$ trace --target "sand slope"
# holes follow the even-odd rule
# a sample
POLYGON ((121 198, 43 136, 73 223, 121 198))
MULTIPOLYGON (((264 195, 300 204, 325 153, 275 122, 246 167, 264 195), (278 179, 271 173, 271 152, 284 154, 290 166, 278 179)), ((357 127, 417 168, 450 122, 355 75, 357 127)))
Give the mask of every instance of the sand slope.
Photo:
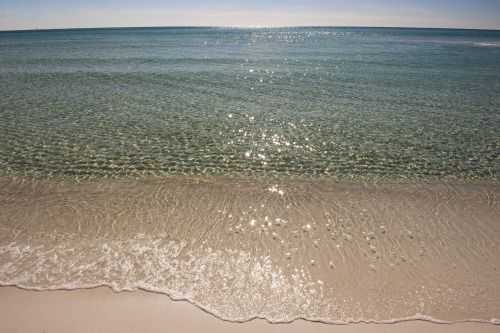
POLYGON ((0 287, 0 328, 2 332, 44 332, 48 333, 67 332, 224 332, 365 332, 373 333, 381 332, 475 332, 479 333, 500 332, 500 325, 477 323, 438 324, 422 321, 412 321, 393 324, 368 324, 332 325, 303 321, 296 321, 290 324, 270 324, 263 320, 255 320, 245 323, 234 323, 223 321, 186 302, 180 301, 173 301, 167 296, 143 291, 115 293, 108 288, 100 288, 89 290, 57 291, 27 291, 12 287, 0 287))

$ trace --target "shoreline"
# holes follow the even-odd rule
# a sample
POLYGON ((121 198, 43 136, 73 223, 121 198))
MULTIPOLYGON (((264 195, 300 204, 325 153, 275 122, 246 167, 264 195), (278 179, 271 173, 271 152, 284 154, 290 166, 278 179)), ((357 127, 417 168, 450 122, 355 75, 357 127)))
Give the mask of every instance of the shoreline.
MULTIPOLYGON (((498 243, 494 236, 498 234, 498 186, 415 184, 407 186, 395 184, 281 182, 219 181, 166 180, 161 182, 82 184, 10 183, 1 192, 2 207, 0 285, 37 290, 71 290, 106 285, 117 291, 143 290, 147 293, 158 292, 176 299, 184 299, 218 317, 238 322, 261 316, 272 322, 287 322, 296 318, 319 319, 342 324, 360 320, 384 322, 417 319, 448 322, 479 319, 496 324, 498 317, 498 243)), ((94 297, 92 303, 100 303, 102 298, 94 297)), ((95 295, 93 291, 84 291, 84 295, 95 295)))
POLYGON ((144 291, 122 292, 116 293, 106 287, 87 289, 48 291, 40 291, 26 290, 11 286, 1 286, 0 291, 0 320, 2 329, 9 332, 68 332, 135 332, 139 330, 151 332, 179 331, 188 332, 253 332, 257 330, 263 332, 302 332, 306 330, 313 332, 368 332, 372 333, 385 332, 404 332, 408 333, 428 331, 444 333, 451 332, 476 332, 480 333, 499 332, 500 326, 489 323, 471 322, 462 322, 450 324, 434 323, 429 321, 417 320, 404 321, 390 324, 366 323, 356 323, 341 325, 334 325, 302 320, 297 320, 291 323, 271 324, 261 319, 256 319, 243 323, 224 321, 208 313, 186 301, 175 301, 166 295, 144 291))

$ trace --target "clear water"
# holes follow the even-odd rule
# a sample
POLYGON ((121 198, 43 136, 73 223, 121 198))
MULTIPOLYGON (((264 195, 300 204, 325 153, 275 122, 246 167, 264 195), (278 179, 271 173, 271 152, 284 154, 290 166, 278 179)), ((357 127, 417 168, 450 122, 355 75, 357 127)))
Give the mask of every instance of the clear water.
POLYGON ((0 174, 23 179, 73 179, 133 178, 174 176, 264 176, 345 179, 420 179, 499 182, 500 148, 500 32, 494 31, 359 28, 292 28, 258 29, 193 28, 189 29, 125 29, 0 32, 0 174))
POLYGON ((450 323, 469 320, 500 324, 500 146, 500 31, 468 30, 353 28, 259 28, 257 29, 202 28, 106 29, 0 32, 0 284, 40 290, 88 288, 107 285, 117 291, 141 289, 188 301, 225 320, 240 321, 261 317, 271 322, 287 322, 300 318, 328 323, 385 322, 419 319, 450 323))

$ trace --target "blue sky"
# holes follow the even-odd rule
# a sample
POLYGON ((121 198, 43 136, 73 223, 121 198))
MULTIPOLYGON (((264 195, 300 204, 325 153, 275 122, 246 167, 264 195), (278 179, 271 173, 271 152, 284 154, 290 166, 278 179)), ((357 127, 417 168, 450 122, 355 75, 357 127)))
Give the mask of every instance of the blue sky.
POLYGON ((194 0, 168 1, 152 0, 110 0, 106 1, 92 0, 81 1, 61 0, 0 0, 0 30, 60 28, 111 27, 163 26, 306 26, 310 25, 333 26, 439 27, 452 28, 500 29, 500 0, 337 0, 289 0, 285 1, 257 0, 212 0, 208 1, 194 0))

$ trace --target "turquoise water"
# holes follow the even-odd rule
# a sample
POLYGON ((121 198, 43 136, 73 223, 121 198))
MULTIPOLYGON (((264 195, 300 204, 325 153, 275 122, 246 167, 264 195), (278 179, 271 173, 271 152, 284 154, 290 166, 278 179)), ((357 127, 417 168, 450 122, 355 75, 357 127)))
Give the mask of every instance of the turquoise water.
POLYGON ((500 179, 500 31, 470 30, 365 28, 178 28, 100 29, 0 32, 0 175, 10 178, 88 180, 146 178, 173 176, 255 176, 373 180, 436 180, 498 183, 500 179))
POLYGON ((222 319, 239 322, 259 318, 278 323, 302 319, 335 324, 358 322, 391 323, 415 319, 439 322, 475 321, 500 324, 500 223, 500 31, 313 27, 267 29, 184 28, 100 29, 0 32, 0 285, 39 290, 74 289, 108 286, 117 291, 147 290, 190 302, 222 319))

